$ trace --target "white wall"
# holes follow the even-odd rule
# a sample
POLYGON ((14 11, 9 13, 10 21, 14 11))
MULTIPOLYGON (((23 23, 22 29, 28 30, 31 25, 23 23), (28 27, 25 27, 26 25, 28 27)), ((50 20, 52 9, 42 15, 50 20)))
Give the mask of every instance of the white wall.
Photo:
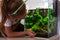
POLYGON ((60 0, 58 2, 58 33, 60 36, 60 0))
MULTIPOLYGON (((40 8, 48 8, 48 0, 29 0, 26 2, 27 8, 27 9, 31 9, 40 8)), ((49 0, 49 3, 52 3, 54 1, 49 0)), ((50 6, 51 6, 51 5, 50 4, 50 6)))
POLYGON ((3 0, 0 0, 0 23, 2 19, 1 8, 1 1, 3 0))

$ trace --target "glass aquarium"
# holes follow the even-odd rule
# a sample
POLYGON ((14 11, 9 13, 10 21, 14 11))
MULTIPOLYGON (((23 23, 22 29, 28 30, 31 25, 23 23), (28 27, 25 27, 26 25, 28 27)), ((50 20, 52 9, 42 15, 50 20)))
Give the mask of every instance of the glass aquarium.
POLYGON ((57 14, 56 10, 57 12, 56 8, 57 7, 53 4, 57 2, 52 0, 47 1, 49 0, 45 1, 46 0, 42 1, 40 1, 42 2, 38 4, 43 4, 44 2, 44 5, 41 5, 38 7, 33 8, 28 10, 27 15, 25 17, 25 21, 24 26, 25 24, 25 30, 28 30, 26 29, 31 30, 37 34, 36 37, 43 37, 47 38, 53 36, 57 34, 57 15, 55 14, 57 14))

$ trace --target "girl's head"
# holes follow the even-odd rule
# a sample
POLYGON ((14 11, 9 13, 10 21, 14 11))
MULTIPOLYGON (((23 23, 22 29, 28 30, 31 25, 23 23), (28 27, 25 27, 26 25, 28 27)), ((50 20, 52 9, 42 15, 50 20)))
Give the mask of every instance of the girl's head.
POLYGON ((19 10, 16 14, 12 15, 11 14, 24 2, 22 0, 18 1, 20 0, 12 0, 6 1, 8 0, 3 0, 2 9, 2 13, 5 18, 15 18, 20 19, 20 20, 24 18, 26 14, 26 9, 25 4, 23 5, 21 9, 19 9, 19 10))

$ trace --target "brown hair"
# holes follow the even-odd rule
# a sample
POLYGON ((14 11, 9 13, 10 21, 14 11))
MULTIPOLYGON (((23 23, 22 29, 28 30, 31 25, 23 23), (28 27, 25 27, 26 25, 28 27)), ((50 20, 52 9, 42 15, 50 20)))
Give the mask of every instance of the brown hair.
MULTIPOLYGON (((4 20, 6 19, 6 15, 5 17, 6 13, 5 15, 6 9, 5 3, 6 5, 6 0, 2 0, 1 3, 1 11, 2 19, 0 23, 0 33, 4 34, 2 33, 4 33, 4 28, 3 23, 4 25, 4 20), (3 11, 3 9, 4 9, 4 10, 3 11)), ((3 36, 4 36, 4 35, 3 34, 3 36)))
MULTIPOLYGON (((7 14, 9 14, 16 10, 21 4, 20 2, 18 3, 13 0, 8 0, 10 1, 4 0, 2 0, 2 5, 1 9, 2 13, 2 24, 1 22, 2 26, 3 26, 7 18, 9 18, 9 15, 7 14), (13 3, 14 2, 16 3, 13 3), (19 5, 19 3, 20 3, 20 4, 19 5)), ((26 15, 26 9, 25 4, 24 4, 21 9, 22 10, 20 10, 16 13, 18 14, 12 15, 13 17, 21 20, 20 18, 21 18, 26 15)), ((2 27, 3 29, 4 31, 4 27, 2 27)), ((20 0, 16 0, 18 1, 20 0)), ((22 0, 22 2, 23 2, 23 1, 22 0)))

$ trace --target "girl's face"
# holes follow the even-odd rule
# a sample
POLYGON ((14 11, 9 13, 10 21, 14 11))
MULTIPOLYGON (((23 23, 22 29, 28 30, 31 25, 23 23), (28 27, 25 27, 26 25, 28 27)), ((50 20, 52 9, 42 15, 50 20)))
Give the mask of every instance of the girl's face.
POLYGON ((27 14, 23 14, 22 16, 21 14, 19 18, 21 19, 24 19, 26 15, 27 14))
POLYGON ((17 16, 13 15, 10 15, 9 13, 9 17, 12 18, 23 19, 25 18, 26 14, 20 15, 15 15, 17 16))

